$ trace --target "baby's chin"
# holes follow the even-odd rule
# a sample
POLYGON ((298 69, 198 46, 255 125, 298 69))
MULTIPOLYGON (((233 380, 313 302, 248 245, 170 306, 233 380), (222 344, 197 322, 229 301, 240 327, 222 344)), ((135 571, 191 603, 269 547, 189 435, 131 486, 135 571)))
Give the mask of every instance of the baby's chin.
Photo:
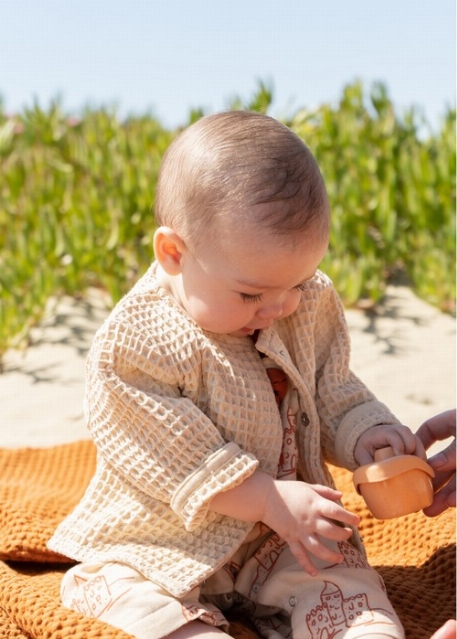
POLYGON ((236 331, 231 332, 230 335, 240 337, 251 336, 255 333, 255 329, 244 328, 236 331))
POLYGON ((200 328, 208 332, 219 335, 229 335, 235 337, 243 337, 250 336, 254 335, 256 329, 248 328, 242 328, 234 330, 221 330, 220 328, 208 325, 209 326, 205 326, 200 324, 200 328))

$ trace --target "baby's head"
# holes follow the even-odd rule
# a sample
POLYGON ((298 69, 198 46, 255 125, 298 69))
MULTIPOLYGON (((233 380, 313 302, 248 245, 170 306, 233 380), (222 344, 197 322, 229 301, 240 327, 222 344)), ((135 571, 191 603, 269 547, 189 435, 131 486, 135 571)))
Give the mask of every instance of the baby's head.
POLYGON ((195 251, 212 249, 217 251, 221 241, 235 229, 275 236, 275 242, 290 241, 312 229, 328 233, 329 219, 329 207, 325 186, 315 159, 303 141, 287 127, 271 117, 252 112, 234 111, 204 117, 188 128, 171 144, 163 160, 156 191, 155 216, 158 224, 171 228, 183 238, 189 248, 195 251))
POLYGON ((154 248, 160 282, 200 327, 211 332, 245 336, 269 327, 276 321, 292 314, 298 306, 307 281, 312 278, 327 249, 329 230, 329 206, 323 179, 309 149, 290 129, 270 117, 249 112, 231 112, 203 118, 183 132, 171 145, 164 158, 157 186, 155 216, 159 226, 154 235, 154 248))

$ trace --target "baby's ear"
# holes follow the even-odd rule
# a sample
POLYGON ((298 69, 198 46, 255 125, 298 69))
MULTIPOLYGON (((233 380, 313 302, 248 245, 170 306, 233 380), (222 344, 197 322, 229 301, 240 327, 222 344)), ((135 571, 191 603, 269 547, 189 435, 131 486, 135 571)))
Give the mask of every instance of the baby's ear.
POLYGON ((161 226, 155 231, 154 238, 154 250, 155 258, 166 273, 170 275, 178 275, 181 271, 183 253, 185 252, 186 246, 181 237, 169 227, 161 226))

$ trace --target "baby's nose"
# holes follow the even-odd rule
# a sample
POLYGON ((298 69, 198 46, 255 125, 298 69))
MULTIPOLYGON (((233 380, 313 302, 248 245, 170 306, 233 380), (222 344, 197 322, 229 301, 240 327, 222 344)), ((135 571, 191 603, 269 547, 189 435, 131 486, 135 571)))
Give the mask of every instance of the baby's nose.
POLYGON ((261 307, 256 313, 259 318, 264 319, 275 319, 281 316, 283 312, 283 304, 279 302, 273 303, 261 307))

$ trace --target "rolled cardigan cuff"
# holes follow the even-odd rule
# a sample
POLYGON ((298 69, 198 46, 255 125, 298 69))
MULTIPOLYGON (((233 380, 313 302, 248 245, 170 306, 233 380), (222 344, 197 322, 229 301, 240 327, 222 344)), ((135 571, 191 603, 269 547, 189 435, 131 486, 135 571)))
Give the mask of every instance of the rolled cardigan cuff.
POLYGON ((383 403, 376 400, 358 406, 347 413, 341 422, 336 434, 335 443, 335 449, 339 462, 342 466, 351 470, 355 470, 358 466, 354 456, 354 451, 357 441, 361 434, 370 428, 382 424, 393 425, 401 423, 398 420, 383 403))
POLYGON ((215 495, 238 485, 256 471, 258 460, 252 455, 243 451, 235 442, 229 442, 222 448, 216 451, 178 487, 171 500, 171 507, 176 514, 183 519, 185 528, 190 531, 198 527, 204 520, 208 511, 210 502, 215 495))

